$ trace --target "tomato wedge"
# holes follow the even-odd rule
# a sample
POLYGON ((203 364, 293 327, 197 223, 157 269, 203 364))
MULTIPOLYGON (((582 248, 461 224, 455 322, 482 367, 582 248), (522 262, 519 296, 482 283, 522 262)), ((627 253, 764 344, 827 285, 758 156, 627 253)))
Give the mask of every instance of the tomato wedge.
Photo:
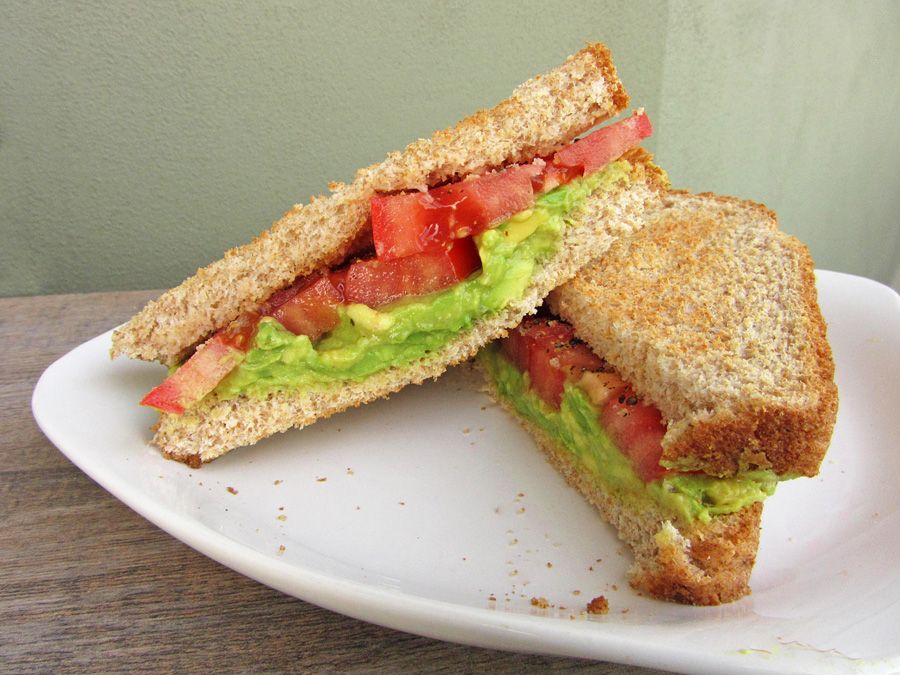
POLYGON ((258 314, 246 313, 227 328, 219 331, 203 344, 199 346, 193 355, 161 384, 150 392, 142 399, 141 404, 169 413, 180 414, 206 396, 243 360, 250 345, 258 323, 258 314))
POLYGON ((552 165, 561 169, 566 167, 580 169, 584 175, 590 174, 614 160, 652 134, 652 126, 645 112, 639 111, 630 117, 597 130, 557 152, 552 159, 552 165))
POLYGON ((422 253, 401 258, 385 260, 373 259, 353 262, 347 270, 344 292, 346 302, 366 304, 371 307, 378 307, 408 296, 424 295, 447 287, 463 280, 480 268, 480 259, 475 242, 470 238, 457 240, 447 249, 431 253, 422 253))
POLYGON ((610 372, 606 362, 575 337, 574 331, 570 325, 554 319, 532 318, 526 320, 501 343, 502 352, 521 370, 529 373, 532 390, 553 408, 559 409, 566 381, 586 381, 586 389, 594 400, 592 388, 602 390, 599 421, 621 452, 627 456, 639 477, 646 482, 656 480, 668 472, 659 464, 662 453, 661 441, 665 433, 665 427, 658 409, 641 401, 630 387, 616 375, 610 372))

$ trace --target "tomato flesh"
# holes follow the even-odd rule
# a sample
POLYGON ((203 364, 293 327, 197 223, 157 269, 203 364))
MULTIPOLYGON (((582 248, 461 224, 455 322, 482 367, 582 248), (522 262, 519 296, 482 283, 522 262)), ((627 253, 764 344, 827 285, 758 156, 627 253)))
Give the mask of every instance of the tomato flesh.
POLYGON ((514 214, 530 207, 534 198, 531 178, 540 170, 533 165, 524 165, 450 184, 423 192, 394 195, 376 195, 371 198, 372 231, 378 260, 389 260, 425 252, 437 253, 446 248, 452 240, 479 234, 514 214))
POLYGON ((241 337, 239 344, 245 345, 242 349, 234 345, 234 337, 221 330, 200 346, 190 358, 161 384, 150 392, 142 399, 141 404, 169 413, 180 414, 210 393, 227 374, 242 361, 252 338, 241 337))
POLYGON ((599 421, 617 446, 629 459, 635 471, 641 479, 647 482, 660 478, 668 472, 659 464, 662 453, 661 441, 665 433, 665 427, 658 409, 641 401, 627 384, 609 371, 606 362, 576 338, 572 326, 557 320, 528 318, 501 342, 502 351, 516 367, 529 374, 532 390, 550 406, 559 409, 566 381, 577 382, 588 373, 596 373, 594 385, 604 387, 604 401, 600 408, 599 421))
POLYGON ((334 286, 330 277, 325 274, 307 280, 294 295, 276 307, 272 308, 269 315, 273 317, 287 329, 297 335, 307 335, 313 342, 338 324, 340 319, 337 308, 344 300, 343 293, 334 286))
POLYGON ((386 260, 372 259, 353 262, 347 270, 344 291, 345 302, 360 303, 373 307, 378 307, 408 296, 424 295, 447 287, 465 279, 480 267, 480 260, 476 246, 471 238, 459 240, 446 250, 386 260))
POLYGON ((583 371, 601 370, 605 363, 584 344, 577 340, 571 326, 559 321, 530 318, 525 320, 522 325, 512 331, 502 343, 502 350, 520 369, 529 373, 532 387, 538 395, 550 405, 556 408, 560 406, 565 382, 569 379, 577 379, 583 371))
POLYGON ((615 443, 629 458, 637 474, 647 483, 665 475, 668 471, 659 464, 662 454, 661 443, 665 430, 660 411, 653 406, 643 403, 630 389, 610 398, 603 408, 600 417, 602 425, 615 443))
POLYGON ((597 130, 557 152, 553 157, 552 164, 560 168, 565 167, 581 169, 584 175, 592 173, 622 155, 652 133, 652 126, 646 114, 642 110, 621 121, 597 130))

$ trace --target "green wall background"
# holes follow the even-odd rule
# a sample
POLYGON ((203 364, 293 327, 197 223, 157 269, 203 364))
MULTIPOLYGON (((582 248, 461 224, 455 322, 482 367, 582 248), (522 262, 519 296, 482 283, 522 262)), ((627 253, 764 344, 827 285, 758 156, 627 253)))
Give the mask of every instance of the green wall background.
POLYGON ((259 2, 14 2, 0 0, 0 296, 172 286, 231 247, 250 239, 294 203, 326 190, 328 181, 351 179, 355 169, 507 96, 518 82, 552 67, 589 40, 609 44, 634 106, 646 107, 657 129, 648 145, 677 187, 715 191, 763 201, 779 213, 783 228, 807 242, 819 267, 857 273, 900 287, 900 129, 900 2, 537 2, 259 2))

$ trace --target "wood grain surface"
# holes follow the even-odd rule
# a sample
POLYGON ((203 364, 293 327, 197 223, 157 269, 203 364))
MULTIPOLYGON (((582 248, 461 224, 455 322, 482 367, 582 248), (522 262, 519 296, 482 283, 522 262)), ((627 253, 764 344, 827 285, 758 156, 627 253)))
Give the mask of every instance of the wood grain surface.
POLYGON ((474 648, 406 634, 342 616, 272 590, 205 557, 155 527, 111 496, 67 460, 42 434, 31 415, 30 402, 34 385, 45 368, 67 351, 130 317, 156 292, 144 291, 0 299, 0 584, 0 671, 5 672, 374 672, 492 672, 579 671, 623 674, 658 672, 628 666, 474 648))

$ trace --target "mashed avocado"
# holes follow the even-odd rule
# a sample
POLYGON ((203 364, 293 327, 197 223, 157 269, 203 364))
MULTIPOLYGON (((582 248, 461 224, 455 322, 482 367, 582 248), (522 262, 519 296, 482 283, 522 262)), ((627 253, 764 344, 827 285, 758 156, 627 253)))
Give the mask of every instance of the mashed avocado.
POLYGON ((683 522, 688 523, 694 520, 708 522, 712 516, 734 512, 757 501, 761 501, 774 492, 778 478, 772 471, 752 471, 733 478, 722 479, 703 475, 673 474, 648 484, 643 482, 632 469, 630 463, 598 424, 598 412, 586 394, 578 386, 566 384, 560 411, 554 410, 529 389, 528 375, 522 373, 509 362, 495 345, 481 352, 479 361, 489 374, 501 395, 521 414, 574 454, 595 480, 627 502, 638 503, 651 500, 683 522))
POLYGON ((357 381, 388 367, 405 365, 439 349, 483 317, 499 310, 523 295, 538 264, 556 252, 568 221, 590 194, 630 180, 630 163, 620 160, 589 176, 576 180, 538 197, 533 207, 476 237, 483 270, 464 281, 434 294, 407 299, 375 309, 359 304, 339 307, 340 323, 331 333, 314 345, 307 336, 295 336, 270 317, 261 321, 253 346, 242 363, 216 388, 216 395, 225 399, 239 395, 262 396, 273 390, 333 385, 345 381, 357 381))

